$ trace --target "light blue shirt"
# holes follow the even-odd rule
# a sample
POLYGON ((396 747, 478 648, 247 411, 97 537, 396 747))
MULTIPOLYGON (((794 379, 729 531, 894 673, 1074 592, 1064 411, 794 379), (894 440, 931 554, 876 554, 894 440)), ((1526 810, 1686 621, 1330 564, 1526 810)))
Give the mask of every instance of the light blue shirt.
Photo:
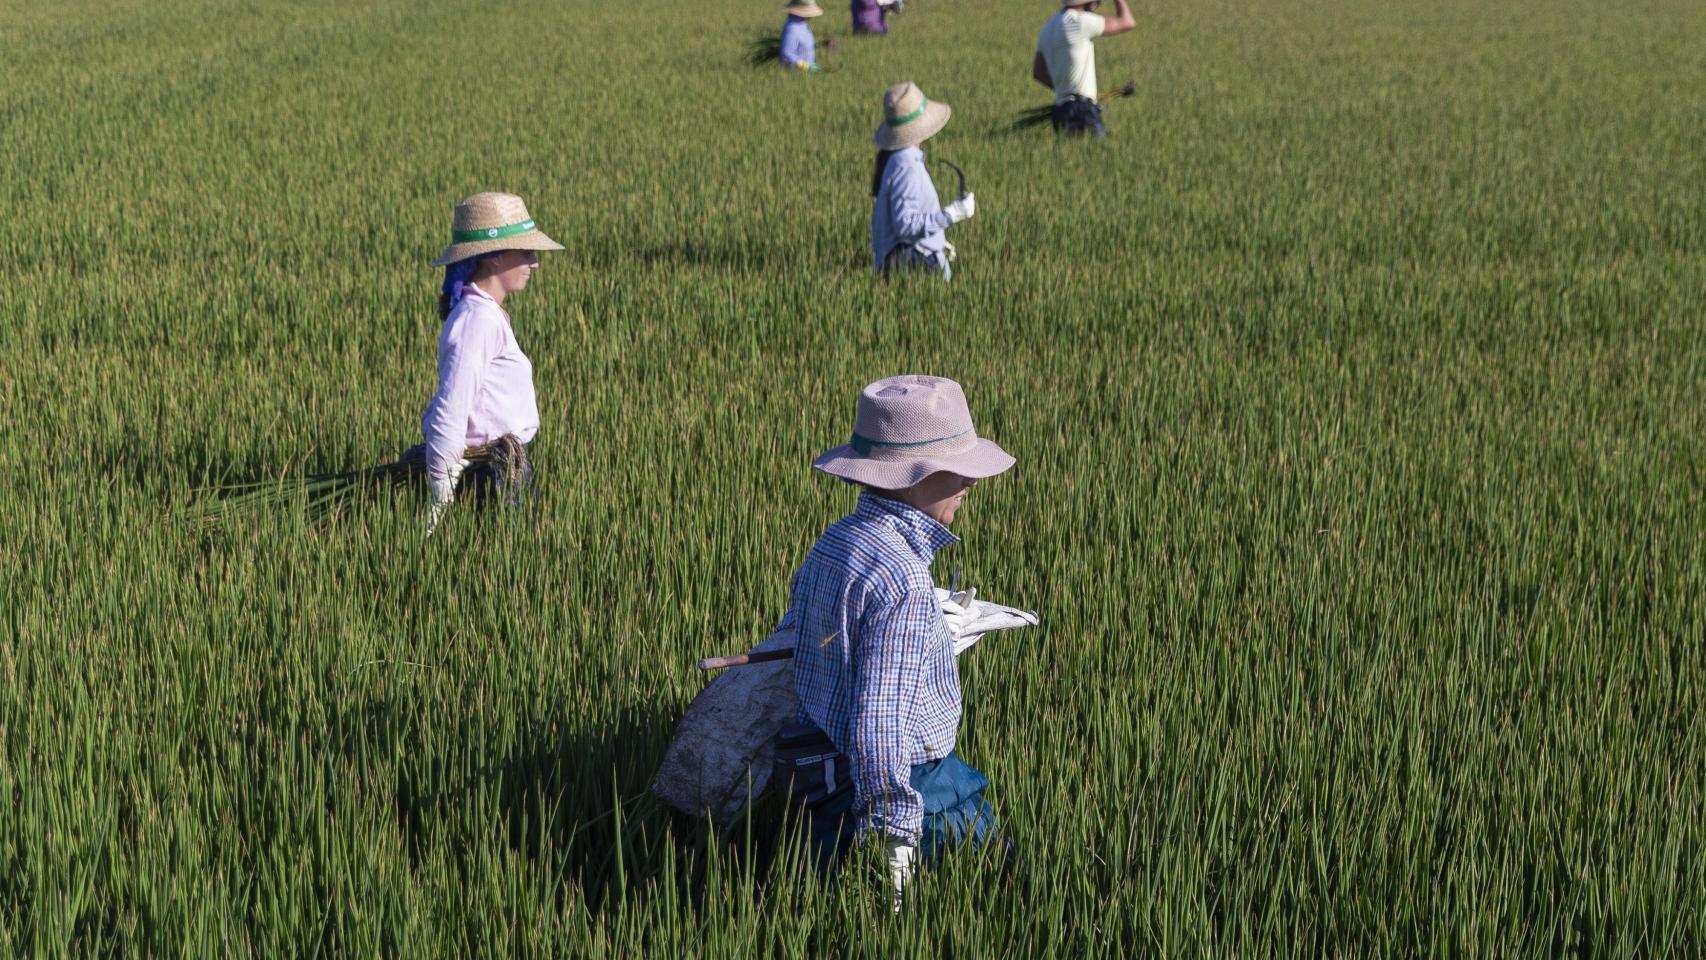
POLYGON ((891 156, 883 174, 871 217, 871 239, 874 271, 880 273, 885 259, 895 247, 910 246, 923 255, 934 255, 945 264, 945 230, 952 222, 942 210, 935 187, 926 169, 922 150, 915 146, 903 148, 891 156))
POLYGON ((780 59, 785 66, 797 67, 802 64, 809 66, 815 64, 815 39, 805 19, 790 15, 782 30, 780 45, 780 59))

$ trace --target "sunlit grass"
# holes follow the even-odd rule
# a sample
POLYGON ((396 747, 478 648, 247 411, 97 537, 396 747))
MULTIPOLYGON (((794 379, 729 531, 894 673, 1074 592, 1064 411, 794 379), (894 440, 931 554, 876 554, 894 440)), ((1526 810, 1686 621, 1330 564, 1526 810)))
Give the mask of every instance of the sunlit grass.
POLYGON ((1045 7, 915 0, 882 42, 846 38, 846 12, 831 8, 815 29, 844 37, 833 71, 809 78, 744 66, 747 44, 782 21, 776 7, 282 3, 75 3, 5 9, 0 329, 0 536, 0 953, 688 955, 1493 954, 1695 955, 1706 940, 1703 744, 1706 188, 1697 3, 1176 3, 1139 9, 1141 30, 1098 47, 1104 86, 1135 78, 1139 93, 1109 106, 1106 143, 1067 143, 1006 127, 1048 97, 1026 75, 1045 7), (660 809, 644 792, 679 714, 703 682, 692 663, 760 640, 785 608, 788 576, 852 493, 806 466, 847 434, 858 387, 897 371, 949 375, 965 383, 980 429, 1020 457, 1017 471, 975 489, 958 525, 966 584, 1042 613, 1042 628, 985 641, 962 661, 968 706, 960 743, 1020 848, 1013 867, 957 862, 923 881, 898 922, 884 915, 876 865, 859 862, 827 889, 790 867, 773 804, 726 834, 660 809), (512 189, 566 246, 510 306, 541 394, 535 499, 525 518, 454 512, 430 542, 408 493, 378 489, 323 523, 285 504, 209 530, 169 521, 209 485, 336 472, 389 462, 411 443, 434 380, 436 256, 455 200, 479 189, 512 189), (881 89, 909 78, 956 111, 928 153, 962 165, 979 200, 951 285, 870 279, 867 192, 881 89))

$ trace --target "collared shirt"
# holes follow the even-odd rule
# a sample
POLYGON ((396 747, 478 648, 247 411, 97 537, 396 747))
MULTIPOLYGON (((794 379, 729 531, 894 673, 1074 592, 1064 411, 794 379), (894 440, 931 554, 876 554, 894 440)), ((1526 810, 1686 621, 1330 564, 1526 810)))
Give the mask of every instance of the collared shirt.
POLYGON ((1098 94, 1092 40, 1103 35, 1106 19, 1094 13, 1073 9, 1064 9, 1050 18, 1040 32, 1037 48, 1043 55, 1055 88, 1057 105, 1076 95, 1094 101, 1098 94))
POLYGON ((489 442, 510 433, 525 444, 537 434, 539 420, 530 362, 517 343, 507 312, 476 286, 468 284, 461 300, 453 307, 442 328, 438 353, 439 386, 421 418, 428 473, 443 477, 454 462, 460 459, 468 446, 489 442))
POLYGON ((926 169, 922 150, 914 145, 895 152, 886 164, 871 217, 871 234, 874 272, 882 272, 884 260, 896 246, 912 246, 924 255, 936 254, 945 262, 945 230, 952 222, 942 210, 935 187, 926 169))
POLYGON ((780 59, 784 65, 798 67, 802 65, 809 66, 815 64, 815 39, 806 19, 790 15, 785 23, 781 34, 780 59))
POLYGON ((910 783, 911 766, 947 756, 954 748, 961 707, 961 692, 951 637, 936 598, 929 567, 937 550, 959 541, 945 526, 913 508, 865 491, 852 514, 834 523, 821 535, 793 579, 791 606, 781 625, 797 631, 793 664, 801 718, 819 726, 849 759, 859 831, 874 830, 916 842, 922 825, 923 801, 910 783))

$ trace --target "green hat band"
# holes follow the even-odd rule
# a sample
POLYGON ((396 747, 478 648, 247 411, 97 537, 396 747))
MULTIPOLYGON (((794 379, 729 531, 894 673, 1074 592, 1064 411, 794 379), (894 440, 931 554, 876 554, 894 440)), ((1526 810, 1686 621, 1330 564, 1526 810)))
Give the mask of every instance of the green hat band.
POLYGON ((894 118, 888 118, 885 123, 892 127, 896 127, 917 119, 923 115, 929 104, 928 98, 921 96, 922 103, 919 108, 908 114, 902 117, 894 118))
POLYGON ((533 231, 535 227, 535 220, 529 219, 521 222, 499 227, 452 231, 452 243, 460 243, 509 238, 533 231))

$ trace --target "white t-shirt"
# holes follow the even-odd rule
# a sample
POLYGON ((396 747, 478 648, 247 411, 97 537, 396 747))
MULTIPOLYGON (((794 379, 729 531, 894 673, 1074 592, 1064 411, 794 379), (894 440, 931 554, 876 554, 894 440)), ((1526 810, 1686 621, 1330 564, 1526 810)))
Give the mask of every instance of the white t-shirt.
POLYGON ((1057 104, 1074 95, 1096 100, 1097 88, 1092 39, 1103 35, 1106 20, 1100 15, 1073 9, 1064 9, 1048 20, 1039 35, 1037 50, 1043 55, 1055 88, 1057 104))

